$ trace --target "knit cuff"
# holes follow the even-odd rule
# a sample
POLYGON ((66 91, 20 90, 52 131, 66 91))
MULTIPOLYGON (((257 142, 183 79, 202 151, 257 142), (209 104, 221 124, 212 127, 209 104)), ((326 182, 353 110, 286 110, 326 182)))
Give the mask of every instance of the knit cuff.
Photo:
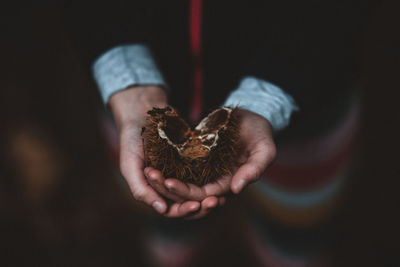
POLYGON ((269 121, 274 131, 278 131, 284 129, 289 124, 291 113, 300 109, 299 108, 292 97, 277 86, 263 80, 252 77, 246 77, 241 80, 239 87, 231 93, 225 101, 224 106, 237 107, 251 111, 264 117, 269 121))
POLYGON ((93 75, 101 94, 104 103, 107 104, 110 97, 113 94, 128 87, 135 85, 158 85, 166 88, 167 86, 159 70, 158 69, 149 49, 143 45, 125 45, 121 46, 118 46, 109 50, 96 59, 92 67, 93 75))

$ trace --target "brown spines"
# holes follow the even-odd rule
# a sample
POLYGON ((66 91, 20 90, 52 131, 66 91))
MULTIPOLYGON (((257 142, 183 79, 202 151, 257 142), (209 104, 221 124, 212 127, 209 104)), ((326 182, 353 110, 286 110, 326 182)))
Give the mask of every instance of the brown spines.
POLYGON ((193 183, 199 185, 203 185, 216 179, 224 175, 230 174, 233 167, 237 164, 237 160, 240 149, 239 140, 239 119, 237 109, 225 108, 219 109, 213 112, 198 125, 193 132, 186 122, 174 111, 169 108, 159 109, 154 109, 148 112, 149 115, 142 135, 144 140, 144 149, 149 165, 161 171, 166 178, 176 178, 185 182, 193 183))

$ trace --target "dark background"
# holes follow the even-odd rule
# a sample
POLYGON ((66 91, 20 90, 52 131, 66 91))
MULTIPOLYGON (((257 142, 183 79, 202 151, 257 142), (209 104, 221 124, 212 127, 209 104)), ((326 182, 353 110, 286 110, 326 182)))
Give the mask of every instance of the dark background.
MULTIPOLYGON (((143 222, 133 210, 131 196, 115 173, 109 151, 105 145, 101 132, 100 116, 102 107, 96 87, 89 77, 66 34, 62 29, 60 20, 53 5, 35 3, 1 9, 0 82, 0 143, 1 147, 0 174, 0 265, 5 266, 140 266, 145 264, 137 235, 143 222)), ((399 3, 383 0, 367 30, 363 55, 362 67, 364 89, 362 123, 359 137, 358 168, 345 202, 336 219, 341 228, 340 236, 331 248, 333 266, 395 266, 399 264, 399 186, 400 172, 399 155, 400 117, 399 104, 400 50, 399 29, 400 24, 399 3)), ((210 248, 211 254, 199 262, 201 266, 214 266, 221 265, 238 266, 251 265, 252 261, 234 237, 222 231, 219 238, 228 242, 217 242, 210 248)))

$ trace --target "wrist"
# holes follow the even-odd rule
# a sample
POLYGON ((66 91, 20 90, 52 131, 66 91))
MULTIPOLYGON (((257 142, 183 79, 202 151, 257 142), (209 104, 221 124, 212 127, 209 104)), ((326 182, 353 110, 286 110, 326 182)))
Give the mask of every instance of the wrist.
POLYGON ((279 87, 278 86, 258 78, 249 76, 242 79, 237 89, 232 92, 225 101, 224 106, 231 106, 249 110, 267 119, 275 132, 283 129, 289 124, 292 112, 299 110, 293 98, 279 87))
POLYGON ((163 88, 159 86, 133 86, 126 89, 116 93, 110 97, 109 104, 111 108, 114 118, 119 129, 125 125, 134 122, 144 121, 148 110, 150 110, 154 107, 164 107, 168 105, 167 96, 163 88))
POLYGON ((250 110, 243 108, 239 108, 239 114, 241 114, 242 118, 250 118, 254 120, 257 120, 259 124, 263 125, 267 128, 272 132, 272 125, 270 121, 266 118, 257 113, 256 113, 251 110, 250 110))

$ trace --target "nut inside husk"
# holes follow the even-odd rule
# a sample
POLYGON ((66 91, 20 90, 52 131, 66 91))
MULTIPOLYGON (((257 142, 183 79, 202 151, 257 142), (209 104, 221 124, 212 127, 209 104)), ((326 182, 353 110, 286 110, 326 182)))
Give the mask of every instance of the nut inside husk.
POLYGON ((147 121, 142 134, 143 138, 144 150, 148 165, 160 170, 166 178, 176 178, 185 182, 193 183, 199 185, 203 185, 216 179, 224 175, 231 174, 231 170, 237 163, 237 158, 240 150, 239 139, 239 121, 238 110, 235 108, 224 107, 213 111, 196 126, 194 130, 183 120, 175 110, 168 108, 154 108, 148 112, 147 121))

